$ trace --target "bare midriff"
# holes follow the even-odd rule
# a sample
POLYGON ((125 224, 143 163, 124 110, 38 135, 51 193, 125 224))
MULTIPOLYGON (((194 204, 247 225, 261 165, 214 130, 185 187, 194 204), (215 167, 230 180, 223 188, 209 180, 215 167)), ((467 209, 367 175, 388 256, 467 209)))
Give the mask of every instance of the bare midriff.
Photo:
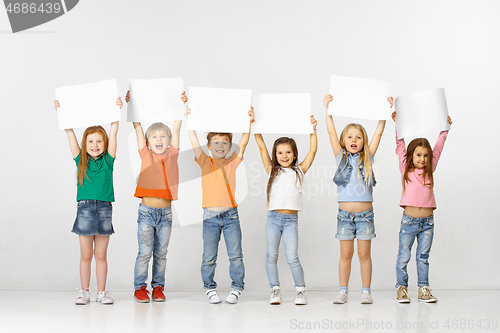
POLYGON ((171 200, 162 198, 152 197, 143 197, 141 203, 149 207, 156 208, 166 208, 171 206, 171 200))
POLYGON ((277 210, 273 210, 281 214, 287 214, 285 215, 295 214, 299 211, 295 210, 281 209, 280 209, 275 209, 277 210))
POLYGON ((406 215, 411 217, 418 218, 428 217, 432 215, 433 213, 433 208, 427 207, 422 207, 406 206, 404 212, 406 215))
POLYGON ((372 202, 366 201, 368 202, 358 201, 354 202, 342 201, 343 202, 339 202, 339 208, 346 212, 357 213, 366 211, 372 208, 372 202))
POLYGON ((228 210, 234 207, 225 207, 219 206, 215 206, 213 207, 204 207, 208 209, 208 210, 215 211, 223 211, 228 210))

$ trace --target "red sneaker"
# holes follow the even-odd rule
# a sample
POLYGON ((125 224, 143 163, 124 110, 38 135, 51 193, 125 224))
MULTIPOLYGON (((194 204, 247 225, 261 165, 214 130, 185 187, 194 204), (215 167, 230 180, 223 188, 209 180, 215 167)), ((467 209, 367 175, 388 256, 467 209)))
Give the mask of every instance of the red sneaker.
POLYGON ((156 286, 158 287, 155 287, 152 293, 153 300, 157 302, 163 302, 167 299, 166 298, 163 292, 164 288, 165 287, 160 286, 156 286))
POLYGON ((146 288, 146 286, 144 286, 139 289, 135 291, 134 296, 137 302, 142 303, 149 303, 150 301, 149 294, 148 296, 149 292, 146 288))

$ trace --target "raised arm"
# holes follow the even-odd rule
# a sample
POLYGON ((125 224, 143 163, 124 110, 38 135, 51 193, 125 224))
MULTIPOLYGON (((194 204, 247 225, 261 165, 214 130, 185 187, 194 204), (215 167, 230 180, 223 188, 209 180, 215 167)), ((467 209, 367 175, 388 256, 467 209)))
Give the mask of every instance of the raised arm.
MULTIPOLYGON (((445 130, 440 132, 440 133, 433 149, 432 168, 434 172, 441 154, 444 147, 444 144, 446 140, 448 132, 448 130, 445 130)), ((452 121, 449 115, 447 120, 450 125, 452 124, 452 121)))
POLYGON ((333 118, 332 116, 328 114, 328 107, 329 103, 333 100, 333 96, 331 95, 326 95, 324 98, 323 103, 325 107, 326 115, 326 123, 327 129, 329 136, 331 145, 335 156, 337 156, 341 150, 342 149, 339 141, 337 133, 335 129, 333 118))
MULTIPOLYGON (((67 133, 70 149, 74 160, 80 153, 81 149, 80 148, 75 134, 73 130, 74 129, 65 129, 66 135, 67 133)), ((56 111, 60 106, 59 102, 56 99, 54 105, 56 111)))
MULTIPOLYGON (((107 150, 110 155, 115 159, 117 147, 117 135, 119 124, 118 120, 115 122, 111 123, 111 127, 110 128, 108 146, 107 150)), ((120 97, 118 97, 116 101, 116 105, 120 107, 120 109, 122 108, 123 104, 120 97)))
MULTIPOLYGON (((182 123, 182 120, 178 120, 174 122, 172 136, 172 143, 171 143, 174 148, 179 149, 180 141, 180 131, 182 123)), ((181 100, 186 104, 188 100, 185 91, 181 93, 181 100)))
MULTIPOLYGON (((189 138, 195 154, 195 158, 198 159, 202 153, 203 151, 200 145, 197 135, 196 131, 192 130, 188 130, 188 132, 189 138)), ((187 120, 189 115, 191 113, 191 109, 187 106, 186 107, 185 116, 187 120)))
POLYGON ((180 139, 180 131, 182 123, 182 120, 176 120, 174 123, 173 127, 172 136, 172 140, 171 144, 175 149, 179 149, 180 139))
POLYGON ((261 134, 255 134, 255 139, 260 151, 261 158, 265 169, 268 175, 272 170, 272 161, 270 157, 266 146, 262 136, 261 134))
POLYGON ((317 135, 316 130, 317 120, 315 120, 313 115, 311 115, 311 119, 310 120, 313 127, 313 132, 310 136, 310 149, 304 160, 300 163, 300 167, 305 175, 305 173, 306 173, 312 164, 314 160, 317 150, 317 135))
MULTIPOLYGON (((371 156, 375 156, 379 146, 384 129, 385 128, 386 120, 380 120, 377 126, 371 141, 369 145, 369 151, 371 155, 371 156)), ((392 108, 393 104, 393 98, 388 96, 387 100, 390 104, 390 108, 392 108)))
POLYGON ((249 118, 250 116, 249 127, 249 132, 247 133, 243 133, 240 140, 239 145, 239 149, 238 156, 241 160, 243 157, 243 155, 246 149, 247 143, 248 145, 251 129, 251 125, 255 120, 254 108, 252 106, 251 108, 248 112, 249 118))

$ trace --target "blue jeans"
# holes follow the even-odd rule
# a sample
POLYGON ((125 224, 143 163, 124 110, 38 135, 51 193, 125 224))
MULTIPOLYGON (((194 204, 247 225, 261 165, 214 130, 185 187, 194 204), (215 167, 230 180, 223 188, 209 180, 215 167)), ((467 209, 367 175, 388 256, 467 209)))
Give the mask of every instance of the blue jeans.
POLYGON ((232 280, 231 288, 239 290, 244 290, 244 279, 245 271, 244 267, 241 242, 242 238, 238 212, 236 207, 225 211, 212 211, 204 208, 203 225, 203 245, 204 247, 202 260, 201 273, 205 289, 215 289, 217 285, 214 279, 219 242, 221 237, 221 232, 223 232, 230 264, 230 276, 232 280))
POLYGON ((164 287, 165 283, 166 260, 167 250, 171 233, 172 225, 172 214, 171 207, 163 208, 154 208, 140 204, 138 212, 138 242, 139 248, 134 271, 134 286, 135 290, 147 285, 149 260, 153 254, 153 261, 151 287, 154 288, 160 286, 164 287))
POLYGON ((399 238, 399 248, 396 266, 397 286, 408 286, 408 282, 407 265, 410 260, 412 246, 416 236, 417 242, 416 259, 418 278, 418 284, 420 287, 429 286, 429 264, 428 259, 432 244, 434 229, 434 219, 433 215, 423 218, 413 218, 403 213, 399 238))
POLYGON ((282 236, 284 245, 287 262, 291 270, 296 287, 305 287, 304 275, 303 270, 298 257, 298 214, 282 214, 272 210, 268 214, 266 226, 267 251, 266 258, 266 270, 271 287, 280 286, 277 265, 280 241, 282 236))

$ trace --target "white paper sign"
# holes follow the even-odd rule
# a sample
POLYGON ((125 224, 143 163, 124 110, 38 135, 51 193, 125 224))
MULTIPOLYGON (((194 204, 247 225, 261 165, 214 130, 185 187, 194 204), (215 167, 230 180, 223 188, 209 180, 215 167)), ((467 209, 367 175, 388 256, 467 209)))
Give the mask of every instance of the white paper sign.
POLYGON ((251 106, 251 90, 247 89, 233 89, 213 88, 189 87, 189 106, 192 110, 188 120, 188 129, 200 131, 215 132, 248 133, 249 129, 249 119, 248 112, 251 106))
POLYGON ((181 95, 184 90, 183 77, 171 78, 148 80, 136 79, 129 79, 129 86, 130 101, 127 107, 127 122, 163 122, 175 120, 182 120, 184 115, 184 104, 181 99, 181 95))
POLYGON ((252 103, 255 113, 255 122, 252 126, 252 132, 257 133, 292 134, 308 134, 313 133, 313 128, 310 122, 311 108, 311 94, 305 93, 301 94, 258 94, 252 95, 252 103))
POLYGON ((119 121, 121 117, 120 108, 116 105, 116 101, 119 96, 117 86, 116 79, 92 83, 69 86, 55 89, 56 98, 60 104, 58 111, 59 128, 62 129, 87 127, 95 125, 104 124, 119 121))
POLYGON ((391 83, 361 78, 347 77, 332 75, 330 83, 330 93, 333 97, 333 101, 330 102, 328 113, 332 115, 365 119, 373 119, 378 120, 390 118, 390 105, 386 97, 390 97, 391 83))
POLYGON ((398 134, 398 139, 405 137, 421 136, 424 134, 437 133, 443 130, 450 130, 450 126, 447 121, 448 113, 446 98, 444 88, 438 88, 400 96, 395 99, 395 108, 397 112, 396 121, 396 126, 398 134))

